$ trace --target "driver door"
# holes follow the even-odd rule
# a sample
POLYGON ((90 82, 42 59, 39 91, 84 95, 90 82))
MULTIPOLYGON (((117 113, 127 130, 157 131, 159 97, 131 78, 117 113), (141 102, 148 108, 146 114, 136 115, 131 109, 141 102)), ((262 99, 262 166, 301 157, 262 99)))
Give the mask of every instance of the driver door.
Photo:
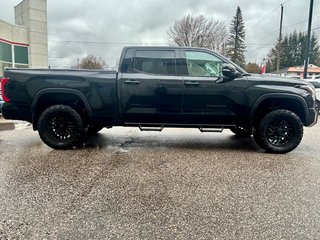
POLYGON ((222 69, 223 61, 211 53, 199 50, 183 50, 182 57, 186 66, 186 71, 183 77, 184 92, 183 99, 183 119, 184 123, 193 124, 218 124, 222 123, 225 124, 233 122, 233 117, 235 116, 234 105, 229 97, 229 89, 232 85, 232 81, 230 82, 216 81, 222 79, 222 69))

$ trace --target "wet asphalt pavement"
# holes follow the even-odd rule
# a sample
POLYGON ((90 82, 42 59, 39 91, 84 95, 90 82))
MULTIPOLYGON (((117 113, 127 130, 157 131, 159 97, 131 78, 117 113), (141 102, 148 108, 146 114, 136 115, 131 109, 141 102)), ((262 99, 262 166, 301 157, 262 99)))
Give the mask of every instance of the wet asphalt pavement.
POLYGON ((312 128, 305 128, 304 139, 297 149, 285 155, 266 154, 255 145, 252 138, 238 139, 226 130, 223 134, 202 133, 194 129, 165 129, 161 132, 141 132, 135 128, 121 128, 105 129, 95 137, 89 138, 86 148, 69 151, 58 151, 51 149, 42 143, 37 133, 32 131, 30 127, 18 127, 16 131, 0 131, 0 239, 320 239, 320 124, 312 128))

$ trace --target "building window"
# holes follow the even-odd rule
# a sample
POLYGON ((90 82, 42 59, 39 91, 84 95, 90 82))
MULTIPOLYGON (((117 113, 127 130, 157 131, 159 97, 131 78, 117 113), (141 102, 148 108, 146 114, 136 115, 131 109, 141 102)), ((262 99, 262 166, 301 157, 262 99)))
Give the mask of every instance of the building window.
POLYGON ((11 64, 12 60, 12 55, 11 44, 3 43, 5 42, 0 42, 0 61, 6 62, 10 62, 11 64))
POLYGON ((16 46, 15 44, 14 48, 14 52, 15 56, 14 55, 15 61, 15 63, 18 64, 26 64, 30 63, 28 61, 28 48, 26 47, 20 46, 16 46))
POLYGON ((2 42, 0 42, 0 77, 2 77, 4 72, 5 68, 13 68, 11 67, 18 68, 28 68, 29 66, 28 49, 29 48, 25 46, 13 45, 8 43, 2 42))

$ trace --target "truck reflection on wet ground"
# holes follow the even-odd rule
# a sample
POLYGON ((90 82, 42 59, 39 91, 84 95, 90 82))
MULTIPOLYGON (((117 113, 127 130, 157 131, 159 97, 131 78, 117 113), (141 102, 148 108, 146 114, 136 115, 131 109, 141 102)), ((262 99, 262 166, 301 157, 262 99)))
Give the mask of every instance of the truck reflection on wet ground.
MULTIPOLYGON (((109 130, 104 130, 94 136, 87 137, 87 139, 84 148, 111 148, 109 147, 134 148, 138 147, 145 148, 179 148, 181 149, 186 148, 190 149, 211 150, 227 149, 231 151, 240 151, 259 152, 259 149, 254 142, 252 137, 246 138, 240 138, 234 135, 230 134, 226 137, 216 133, 201 133, 195 129, 185 131, 178 129, 172 129, 164 130, 160 133, 156 132, 151 133, 149 132, 141 132, 138 130, 133 128, 130 132, 130 134, 124 135, 113 130, 111 134, 109 130)), ((122 132, 120 127, 119 132, 122 132)))

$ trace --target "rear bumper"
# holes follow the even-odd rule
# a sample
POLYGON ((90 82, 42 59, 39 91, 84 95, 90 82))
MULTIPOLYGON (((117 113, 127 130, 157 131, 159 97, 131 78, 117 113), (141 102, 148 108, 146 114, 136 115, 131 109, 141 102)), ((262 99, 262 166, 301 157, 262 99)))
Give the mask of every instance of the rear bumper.
POLYGON ((4 103, 2 107, 2 114, 5 119, 18 120, 28 121, 28 122, 32 123, 32 116, 30 106, 20 104, 4 103))

